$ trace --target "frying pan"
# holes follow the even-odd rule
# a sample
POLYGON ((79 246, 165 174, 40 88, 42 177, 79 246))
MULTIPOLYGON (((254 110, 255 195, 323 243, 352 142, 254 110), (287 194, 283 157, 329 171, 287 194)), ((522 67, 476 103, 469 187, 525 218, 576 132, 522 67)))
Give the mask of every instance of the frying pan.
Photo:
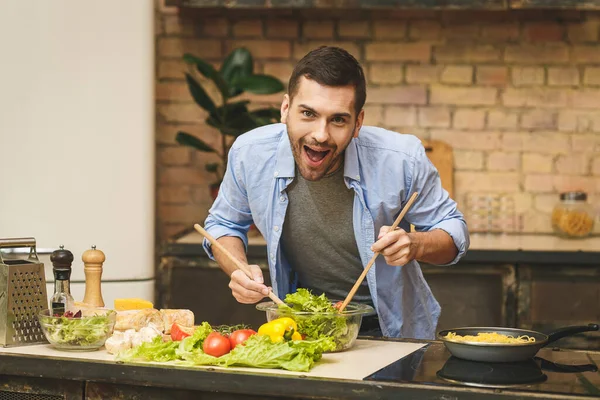
POLYGON ((524 361, 533 358, 541 348, 562 338, 582 332, 594 331, 598 331, 600 328, 598 324, 590 324, 586 326, 571 326, 559 329, 547 335, 536 331, 510 328, 492 327, 469 327, 445 330, 439 332, 437 336, 445 345, 451 354, 459 358, 473 361, 492 362, 509 362, 524 361), (476 335, 479 333, 494 332, 515 337, 527 335, 535 338, 535 342, 519 343, 514 344, 502 343, 460 342, 444 338, 450 332, 454 332, 458 335, 476 335))

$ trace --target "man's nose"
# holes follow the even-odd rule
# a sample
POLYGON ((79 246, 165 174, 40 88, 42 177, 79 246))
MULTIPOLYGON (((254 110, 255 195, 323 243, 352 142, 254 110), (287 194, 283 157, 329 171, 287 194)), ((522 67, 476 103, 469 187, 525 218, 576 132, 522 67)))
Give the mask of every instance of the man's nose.
POLYGON ((318 123, 318 126, 313 135, 314 140, 321 144, 322 143, 327 143, 329 138, 329 135, 326 121, 325 121, 318 123))

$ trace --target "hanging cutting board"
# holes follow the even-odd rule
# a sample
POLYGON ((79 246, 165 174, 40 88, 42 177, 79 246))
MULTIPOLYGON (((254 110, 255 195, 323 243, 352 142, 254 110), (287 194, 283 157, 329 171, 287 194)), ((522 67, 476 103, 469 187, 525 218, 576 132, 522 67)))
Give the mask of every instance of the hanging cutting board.
POLYGON ((453 153, 452 147, 445 142, 434 140, 421 140, 424 146, 428 157, 438 171, 440 176, 442 185, 449 194, 451 198, 454 198, 454 194, 453 190, 454 186, 454 176, 453 153))

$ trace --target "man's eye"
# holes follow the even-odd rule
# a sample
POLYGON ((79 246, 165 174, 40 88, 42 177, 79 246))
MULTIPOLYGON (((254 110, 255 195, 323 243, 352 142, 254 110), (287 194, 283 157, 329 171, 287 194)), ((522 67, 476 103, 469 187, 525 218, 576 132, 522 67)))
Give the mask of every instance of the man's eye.
POLYGON ((332 121, 337 124, 341 124, 345 123, 345 119, 342 117, 334 117, 332 121))
POLYGON ((302 110, 302 114, 306 117, 310 117, 309 118, 314 116, 314 113, 310 111, 306 110, 304 110, 303 112, 302 110))

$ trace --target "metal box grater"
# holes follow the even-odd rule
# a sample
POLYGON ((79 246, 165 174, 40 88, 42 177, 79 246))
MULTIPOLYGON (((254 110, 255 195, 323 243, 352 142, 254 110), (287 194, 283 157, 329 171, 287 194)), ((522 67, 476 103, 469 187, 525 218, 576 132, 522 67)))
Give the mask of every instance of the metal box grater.
POLYGON ((34 238, 18 238, 14 239, 0 239, 0 344, 4 347, 43 343, 48 343, 41 329, 38 319, 38 313, 48 308, 48 302, 44 269, 44 265, 39 260, 36 250, 36 242, 34 238), (2 249, 25 247, 30 247, 29 257, 25 260, 17 259, 2 259, 2 249))

